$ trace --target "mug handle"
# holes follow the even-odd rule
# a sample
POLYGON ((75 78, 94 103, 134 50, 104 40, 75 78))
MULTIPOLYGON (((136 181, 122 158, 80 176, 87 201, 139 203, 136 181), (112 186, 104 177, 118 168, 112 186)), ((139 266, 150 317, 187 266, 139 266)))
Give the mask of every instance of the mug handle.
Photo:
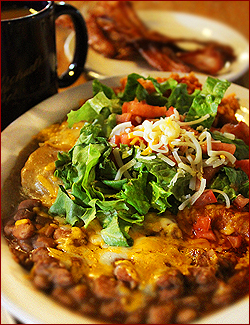
POLYGON ((68 70, 61 74, 58 78, 58 84, 59 88, 67 87, 74 83, 79 77, 83 71, 86 60, 88 48, 88 35, 86 25, 84 20, 81 14, 77 9, 70 5, 65 3, 55 3, 55 19, 64 14, 69 15, 72 19, 74 25, 76 38, 75 47, 75 51, 73 61, 69 66, 68 70))

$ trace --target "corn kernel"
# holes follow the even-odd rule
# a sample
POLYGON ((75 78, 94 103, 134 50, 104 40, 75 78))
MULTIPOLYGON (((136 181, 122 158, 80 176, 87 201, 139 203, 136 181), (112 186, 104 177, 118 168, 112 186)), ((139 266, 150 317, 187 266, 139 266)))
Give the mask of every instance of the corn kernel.
POLYGON ((21 220, 17 220, 15 223, 15 226, 17 226, 28 223, 29 221, 29 219, 19 219, 21 220))

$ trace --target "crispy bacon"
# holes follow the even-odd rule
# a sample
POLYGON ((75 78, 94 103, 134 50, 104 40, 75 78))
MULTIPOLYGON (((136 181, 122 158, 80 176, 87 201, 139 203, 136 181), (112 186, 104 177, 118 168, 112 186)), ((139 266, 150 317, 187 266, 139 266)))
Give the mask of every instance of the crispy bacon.
POLYGON ((171 71, 188 72, 192 70, 215 75, 223 68, 226 62, 233 62, 235 59, 234 51, 230 46, 217 43, 213 41, 202 41, 190 38, 173 38, 155 31, 149 30, 147 27, 140 19, 133 8, 131 2, 127 1, 94 1, 88 11, 88 15, 86 20, 89 36, 89 45, 96 51, 109 58, 124 59, 134 59, 137 55, 142 57, 153 67, 159 70, 166 71, 171 71), (191 42, 197 45, 199 48, 193 51, 186 50, 179 45, 179 43, 191 42))

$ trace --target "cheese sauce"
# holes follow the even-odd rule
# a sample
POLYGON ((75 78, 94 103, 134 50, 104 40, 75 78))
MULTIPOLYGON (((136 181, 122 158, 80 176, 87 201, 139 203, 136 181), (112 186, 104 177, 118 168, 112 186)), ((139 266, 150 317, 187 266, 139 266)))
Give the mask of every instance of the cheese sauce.
POLYGON ((185 241, 181 238, 178 226, 173 222, 166 222, 169 218, 165 218, 165 226, 163 218, 156 217, 161 221, 152 222, 155 214, 149 214, 148 218, 143 229, 138 228, 131 232, 130 234, 134 241, 133 247, 123 247, 109 246, 104 243, 99 231, 101 229, 96 220, 85 230, 78 227, 71 227, 71 233, 57 239, 57 248, 49 248, 49 252, 50 256, 57 258, 68 267, 72 267, 74 258, 79 258, 81 262, 76 268, 74 265, 74 274, 78 277, 85 275, 91 278, 97 278, 103 275, 113 275, 114 267, 125 260, 125 267, 130 269, 133 274, 138 280, 140 290, 153 290, 158 278, 168 270, 170 266, 179 269, 183 275, 187 275, 194 262, 193 256, 197 250, 210 250, 210 243, 204 239, 194 240, 190 239, 185 241), (147 226, 156 230, 160 230, 157 236, 147 236, 147 226), (79 245, 79 242, 83 243, 86 238, 86 232, 88 239, 85 244, 79 245), (163 228, 160 224, 163 224, 163 228))

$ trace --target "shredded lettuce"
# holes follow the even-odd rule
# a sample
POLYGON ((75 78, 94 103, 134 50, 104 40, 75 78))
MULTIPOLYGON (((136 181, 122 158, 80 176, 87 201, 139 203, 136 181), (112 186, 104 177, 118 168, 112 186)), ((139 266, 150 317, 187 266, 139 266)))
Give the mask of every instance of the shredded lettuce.
POLYGON ((208 77, 200 93, 197 94, 194 98, 191 106, 186 116, 185 121, 191 121, 196 120, 205 115, 208 114, 211 116, 209 118, 201 123, 199 124, 207 128, 211 127, 216 116, 218 107, 226 91, 231 83, 225 80, 220 80, 212 77, 208 77))
MULTIPOLYGON (((139 226, 143 224, 145 216, 150 210, 160 214, 167 210, 175 212, 188 195, 192 194, 189 185, 191 177, 189 173, 178 173, 177 168, 170 166, 160 158, 156 157, 151 160, 142 158, 135 146, 120 145, 119 153, 124 165, 132 159, 136 159, 136 163, 129 171, 131 178, 115 179, 118 169, 112 157, 112 148, 108 140, 111 130, 116 124, 116 115, 121 113, 122 104, 126 101, 137 100, 144 100, 151 105, 164 105, 168 108, 173 105, 189 122, 207 114, 211 117, 201 124, 208 128, 212 125, 219 104, 230 83, 209 77, 205 83, 202 90, 197 90, 188 95, 187 84, 178 84, 176 80, 170 79, 161 83, 151 77, 146 78, 134 73, 128 76, 127 82, 124 92, 116 94, 111 87, 107 87, 97 80, 93 81, 93 97, 85 102, 79 110, 69 112, 68 117, 69 128, 75 123, 83 120, 87 121, 82 128, 76 144, 67 152, 58 153, 58 159, 55 163, 56 167, 55 176, 61 179, 64 185, 59 186, 57 198, 49 210, 52 215, 58 215, 64 217, 66 222, 72 225, 83 224, 86 228, 96 217, 102 227, 101 235, 106 244, 114 246, 130 246, 134 243, 128 233, 133 223, 139 226), (138 82, 138 78, 152 81, 156 92, 150 93, 138 82)), ((210 187, 225 191, 232 201, 240 193, 245 196, 248 192, 248 177, 242 170, 231 167, 223 167, 212 181, 210 187)), ((211 135, 216 140, 235 144, 237 149, 235 155, 238 160, 248 158, 248 147, 240 139, 230 140, 217 131, 211 135)))
MULTIPOLYGON (((238 194, 242 194, 243 196, 248 197, 246 189, 246 185, 248 185, 248 177, 246 173, 240 169, 235 169, 231 167, 226 167, 226 166, 222 168, 221 168, 218 174, 212 182, 210 186, 211 189, 217 189, 222 191, 227 194, 230 200, 232 200, 236 198, 238 194)), ((217 197, 223 200, 224 200, 221 194, 217 197)))
POLYGON ((121 106, 118 98, 110 99, 108 98, 103 91, 100 91, 92 98, 87 101, 77 110, 73 110, 67 114, 67 121, 70 128, 73 124, 81 121, 85 121, 91 123, 96 119, 103 125, 109 118, 109 122, 111 122, 111 130, 115 125, 115 120, 113 115, 113 119, 110 118, 110 114, 113 113, 117 114, 117 113, 121 112, 121 106))

